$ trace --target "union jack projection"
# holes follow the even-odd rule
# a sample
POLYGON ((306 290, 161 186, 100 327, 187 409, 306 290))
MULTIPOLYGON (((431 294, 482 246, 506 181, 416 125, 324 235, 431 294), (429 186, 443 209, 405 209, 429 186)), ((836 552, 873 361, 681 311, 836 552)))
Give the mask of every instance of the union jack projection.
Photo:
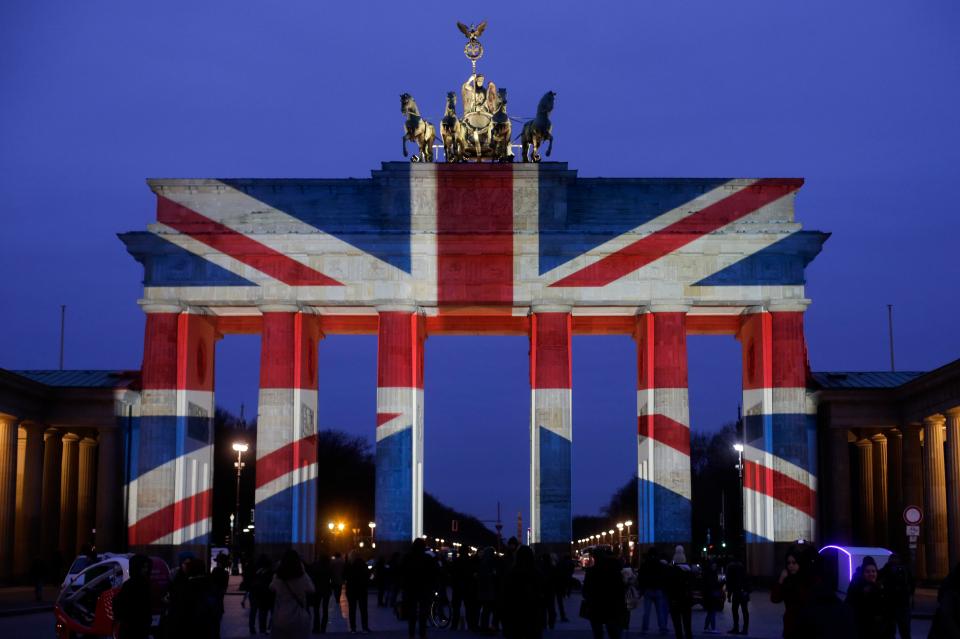
POLYGON ((260 430, 257 443, 257 532, 263 543, 309 543, 314 536, 317 341, 330 332, 366 332, 379 334, 377 416, 377 534, 381 540, 407 540, 422 533, 423 339, 436 332, 522 332, 531 338, 531 528, 534 542, 570 542, 570 338, 577 333, 617 332, 635 335, 638 345, 638 461, 640 541, 690 541, 689 436, 685 336, 696 332, 737 334, 744 344, 744 396, 748 414, 747 523, 752 541, 780 541, 793 536, 812 537, 816 489, 802 324, 805 267, 819 252, 827 235, 803 230, 793 217, 793 203, 802 179, 581 179, 563 163, 503 165, 386 163, 368 179, 182 179, 149 181, 158 198, 157 221, 146 231, 120 235, 130 252, 145 266, 143 307, 148 313, 142 416, 130 479, 130 539, 133 544, 181 543, 209 532, 210 433, 195 424, 213 414, 213 345, 218 335, 235 330, 262 331, 260 430))

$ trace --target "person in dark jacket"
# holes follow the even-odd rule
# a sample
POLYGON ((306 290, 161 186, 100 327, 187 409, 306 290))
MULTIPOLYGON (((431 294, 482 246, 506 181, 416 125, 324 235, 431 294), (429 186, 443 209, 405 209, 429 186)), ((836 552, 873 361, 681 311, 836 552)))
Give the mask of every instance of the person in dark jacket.
POLYGON ((330 557, 322 551, 308 569, 308 573, 315 586, 315 592, 311 599, 311 605, 313 617, 312 624, 313 633, 325 633, 328 625, 329 605, 332 592, 332 578, 330 566, 330 557))
POLYGON ((960 636, 960 563, 958 563, 940 585, 938 593, 938 607, 935 613, 928 639, 955 639, 960 636))
POLYGON ((210 574, 211 582, 217 597, 217 605, 219 612, 217 623, 218 633, 216 637, 220 637, 219 630, 224 612, 224 598, 228 588, 230 572, 229 571, 231 563, 229 556, 224 553, 219 553, 215 559, 216 566, 210 574))
POLYGON ((594 552, 594 564, 586 570, 582 594, 586 611, 595 639, 603 639, 605 627, 610 639, 617 639, 621 636, 625 614, 625 589, 619 560, 601 548, 596 548, 594 552))
POLYGON ((349 610, 349 620, 351 632, 357 633, 356 615, 358 608, 363 632, 370 633, 368 621, 368 588, 369 580, 368 569, 362 557, 357 551, 353 551, 349 554, 344 573, 344 579, 349 610))
POLYGON ((879 579, 887 596, 887 602, 891 609, 901 639, 911 639, 911 604, 915 588, 914 580, 908 568, 903 563, 898 554, 894 553, 888 557, 887 562, 880 571, 879 579))
POLYGON ((476 579, 479 621, 478 625, 481 632, 485 633, 491 630, 491 619, 494 626, 497 625, 496 603, 498 599, 499 578, 498 573, 499 568, 494 549, 490 547, 485 547, 477 563, 476 579))
POLYGON ((811 595, 811 590, 809 578, 801 563, 801 554, 797 552, 791 552, 786 555, 785 564, 777 581, 771 589, 771 602, 776 603, 784 603, 785 609, 783 617, 783 639, 808 639, 799 633, 798 627, 801 616, 801 611, 808 605, 811 595))
POLYGON ((718 613, 722 610, 723 604, 723 588, 720 579, 718 568, 715 562, 711 561, 703 568, 702 586, 703 606, 706 611, 704 626, 705 633, 716 633, 716 618, 718 613))
POLYGON ((545 614, 546 627, 551 630, 555 628, 557 617, 555 590, 555 574, 557 571, 557 567, 549 554, 541 554, 539 562, 539 569, 543 584, 543 607, 545 614))
POLYGON ((749 604, 751 585, 744 564, 736 558, 726 566, 726 581, 727 597, 730 602, 733 621, 733 626, 729 634, 738 634, 747 635, 749 630, 749 604), (743 620, 742 629, 740 627, 740 619, 741 611, 743 620))
POLYGON ((835 585, 835 577, 821 557, 817 556, 811 564, 810 595, 807 603, 797 616, 796 636, 813 639, 857 639, 857 627, 851 607, 846 605, 836 596, 835 585))
POLYGON ((402 561, 402 578, 403 604, 408 622, 408 636, 412 639, 417 631, 420 639, 425 639, 428 612, 436 583, 436 564, 433 558, 426 553, 426 546, 422 538, 416 538, 402 561))
POLYGON ((859 636, 874 639, 893 639, 895 632, 895 625, 891 608, 888 603, 886 594, 879 578, 879 572, 875 561, 872 557, 866 556, 862 563, 859 577, 850 584, 847 594, 846 603, 853 609, 859 636))
POLYGON ((686 559, 684 550, 682 545, 676 545, 672 562, 666 577, 666 583, 665 592, 674 629, 676 639, 692 639, 693 572, 686 559))
POLYGON ((643 598, 642 634, 648 632, 650 619, 651 607, 655 610, 659 632, 664 635, 667 631, 668 608, 664 590, 666 572, 668 568, 666 561, 655 548, 651 547, 645 554, 637 572, 637 590, 643 598))
POLYGON ((219 631, 219 620, 221 613, 215 588, 202 560, 190 556, 182 564, 170 586, 170 612, 168 635, 171 639, 209 639, 216 636, 219 631))
POLYGON ((539 639, 542 635, 545 612, 545 595, 547 588, 547 581, 537 567, 534 553, 530 547, 521 544, 516 551, 513 565, 509 570, 504 580, 503 613, 504 636, 508 639, 539 639))
POLYGON ((150 636, 152 621, 150 576, 152 568, 151 560, 144 555, 136 554, 130 558, 129 563, 130 578, 124 582, 112 603, 114 618, 117 628, 116 639, 146 639, 150 636))

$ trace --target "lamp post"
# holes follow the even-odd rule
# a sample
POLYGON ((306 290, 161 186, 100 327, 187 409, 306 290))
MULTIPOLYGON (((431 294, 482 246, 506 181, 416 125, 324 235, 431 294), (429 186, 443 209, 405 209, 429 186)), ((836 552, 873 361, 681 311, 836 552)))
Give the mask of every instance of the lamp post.
POLYGON ((622 522, 618 522, 616 525, 618 532, 618 539, 619 551, 618 553, 622 558, 623 554, 623 533, 624 525, 622 522))
POLYGON ((375 549, 376 548, 375 539, 375 535, 376 523, 372 521, 368 523, 369 530, 370 528, 371 547, 375 549))
POLYGON ((237 538, 237 528, 239 521, 240 497, 240 488, 241 474, 245 464, 242 459, 243 453, 247 452, 249 448, 245 442, 234 442, 231 447, 237 454, 237 461, 233 463, 236 471, 235 515, 231 533, 231 537, 235 550, 239 550, 237 538))
POLYGON ((745 511, 744 504, 744 486, 743 459, 744 445, 738 442, 732 445, 738 456, 738 461, 736 466, 738 473, 739 495, 738 501, 741 511, 741 529, 739 537, 742 555, 745 561, 746 554, 744 523, 745 511))

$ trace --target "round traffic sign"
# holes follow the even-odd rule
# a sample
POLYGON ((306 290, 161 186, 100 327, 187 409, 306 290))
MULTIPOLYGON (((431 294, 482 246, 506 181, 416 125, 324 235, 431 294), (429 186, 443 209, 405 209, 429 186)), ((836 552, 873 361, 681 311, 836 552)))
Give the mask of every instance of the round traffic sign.
POLYGON ((903 521, 909 525, 915 525, 920 523, 923 519, 923 515, 921 509, 916 506, 911 505, 906 507, 903 513, 903 521))

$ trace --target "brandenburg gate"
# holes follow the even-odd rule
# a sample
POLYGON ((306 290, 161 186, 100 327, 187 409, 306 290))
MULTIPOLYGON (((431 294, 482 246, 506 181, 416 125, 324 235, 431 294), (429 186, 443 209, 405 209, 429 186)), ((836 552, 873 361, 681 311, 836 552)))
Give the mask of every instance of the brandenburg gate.
POLYGON ((128 250, 145 267, 142 306, 146 319, 140 419, 132 441, 128 541, 136 548, 206 543, 210 528, 216 340, 229 333, 259 333, 262 338, 256 460, 256 541, 266 549, 289 545, 306 550, 315 540, 316 493, 333 487, 316 485, 317 380, 318 344, 331 334, 377 334, 377 413, 369 418, 376 435, 376 518, 378 542, 404 543, 422 534, 424 409, 424 341, 431 335, 526 335, 530 341, 530 506, 533 543, 568 547, 571 539, 571 339, 573 335, 628 334, 637 344, 637 423, 622 425, 637 430, 638 532, 641 545, 691 542, 691 483, 686 337, 692 334, 735 335, 742 345, 745 431, 744 493, 747 542, 756 550, 816 535, 816 423, 807 389, 808 366, 803 332, 805 267, 819 252, 827 234, 802 230, 793 215, 801 179, 584 178, 562 162, 473 163, 388 162, 364 179, 149 179, 157 200, 156 221, 145 230, 120 235, 128 250))

